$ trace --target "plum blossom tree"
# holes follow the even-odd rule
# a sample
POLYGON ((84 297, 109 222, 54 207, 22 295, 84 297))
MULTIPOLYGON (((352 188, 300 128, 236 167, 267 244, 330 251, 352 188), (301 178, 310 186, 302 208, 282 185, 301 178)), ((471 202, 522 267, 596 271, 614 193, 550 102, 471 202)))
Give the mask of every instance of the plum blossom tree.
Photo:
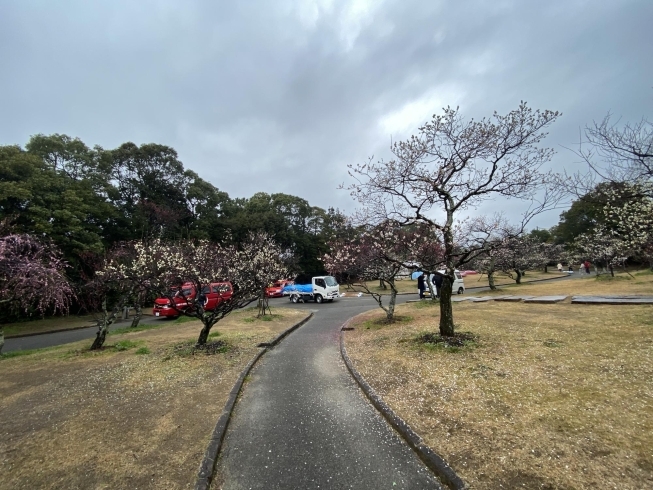
MULTIPOLYGON (((22 311, 28 314, 38 313, 43 314, 49 311, 63 313, 67 313, 70 306, 70 301, 76 296, 65 274, 66 263, 62 258, 61 253, 52 245, 43 243, 30 235, 20 234, 11 234, 0 238, 0 304, 14 311, 22 311)), ((4 335, 0 327, 0 352, 4 344, 4 335)))
POLYGON ((618 237, 624 242, 623 246, 624 250, 630 250, 633 254, 641 256, 649 262, 649 266, 653 271, 653 197, 653 182, 637 182, 624 183, 620 186, 610 188, 607 192, 608 199, 604 209, 607 225, 612 232, 612 238, 618 237))
POLYGON ((331 252, 321 257, 327 271, 338 276, 348 284, 371 295, 384 312, 388 323, 393 323, 397 292, 396 280, 401 271, 412 268, 417 264, 431 270, 437 269, 437 265, 443 261, 440 244, 432 238, 433 234, 428 232, 425 226, 402 227, 396 222, 387 221, 363 231, 355 240, 345 239, 334 240, 329 243, 331 252), (390 287, 390 294, 387 304, 384 304, 384 295, 377 292, 370 286, 369 281, 382 281, 390 287))
POLYGON ((549 247, 539 242, 529 235, 505 237, 496 249, 495 256, 495 265, 497 269, 505 273, 510 277, 515 279, 516 283, 520 285, 523 274, 526 270, 536 268, 550 261, 548 252, 549 247))
POLYGON ((234 310, 243 308, 264 296, 265 287, 278 278, 288 274, 282 259, 283 253, 279 246, 264 232, 248 235, 248 240, 240 246, 217 244, 206 242, 178 244, 170 247, 168 254, 163 259, 167 273, 168 280, 167 287, 162 286, 161 290, 168 298, 172 307, 176 306, 169 284, 192 283, 196 291, 202 291, 203 286, 216 281, 230 281, 233 286, 232 296, 220 302, 210 311, 204 310, 204 299, 201 294, 186 298, 189 304, 183 310, 179 310, 180 314, 197 318, 204 324, 197 341, 197 346, 206 345, 211 328, 234 310))
POLYGON ((142 303, 149 294, 160 289, 165 281, 169 280, 172 272, 166 259, 170 251, 170 247, 159 239, 154 240, 123 243, 111 250, 105 258, 103 266, 96 272, 94 277, 86 286, 90 293, 89 297, 99 299, 101 313, 97 321, 98 331, 90 350, 100 349, 104 344, 109 328, 117 319, 122 308, 130 302, 135 306, 135 315, 131 327, 137 327, 142 314, 142 303), (108 297, 116 298, 110 311, 107 306, 108 297))
POLYGON ((524 211, 521 228, 537 213, 550 208, 556 196, 554 187, 541 192, 545 185, 553 181, 552 174, 541 171, 542 166, 552 157, 553 150, 537 146, 547 134, 543 131, 561 115, 556 111, 533 111, 523 102, 518 108, 503 116, 495 113, 491 119, 464 121, 457 109, 445 108, 443 115, 434 115, 432 120, 421 127, 418 134, 391 147, 394 158, 389 161, 371 162, 350 167, 350 174, 356 181, 350 188, 353 197, 365 206, 378 223, 390 218, 404 225, 423 223, 435 229, 444 249, 444 272, 440 308, 440 334, 444 336, 454 335, 454 326, 451 293, 455 267, 471 261, 475 254, 459 244, 456 235, 466 211, 477 207, 488 200, 501 196, 526 200, 532 202, 524 211))
POLYGON ((628 243, 618 236, 618 234, 602 226, 598 226, 591 234, 583 234, 575 239, 573 246, 578 255, 589 259, 594 265, 597 276, 600 272, 599 265, 609 270, 611 275, 614 277, 614 267, 625 264, 628 257, 633 253, 633 249, 628 247, 628 243))

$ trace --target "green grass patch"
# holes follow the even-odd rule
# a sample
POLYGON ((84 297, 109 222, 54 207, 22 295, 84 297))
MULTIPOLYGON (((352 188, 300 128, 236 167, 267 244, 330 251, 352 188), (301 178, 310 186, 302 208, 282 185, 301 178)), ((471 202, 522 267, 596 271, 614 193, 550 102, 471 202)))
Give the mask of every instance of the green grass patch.
POLYGON ((181 324, 194 321, 202 321, 197 318, 198 317, 194 317, 183 315, 181 315, 172 322, 174 324, 181 324))
POLYGON ((116 335, 137 332, 143 331, 160 328, 171 325, 173 323, 167 322, 166 323, 148 324, 139 325, 136 327, 127 327, 115 329, 110 329, 107 335, 116 335))
POLYGON ((33 354, 45 352, 55 350, 62 346, 52 346, 38 349, 34 349, 20 350, 2 353, 0 355, 0 360, 32 355, 33 354))
POLYGON ((143 355, 151 353, 150 352, 150 350, 146 347, 139 347, 135 352, 135 354, 139 355, 143 355))
POLYGON ((142 341, 121 340, 112 346, 115 350, 119 351, 123 351, 131 349, 136 347, 143 343, 142 341))
POLYGON ((208 335, 208 339, 209 339, 215 338, 221 336, 221 333, 218 331, 214 332, 213 332, 208 335))
POLYGON ((282 315, 274 314, 270 314, 268 315, 247 317, 242 319, 243 322, 248 323, 254 323, 258 321, 265 321, 269 322, 270 321, 282 319, 283 317, 282 315))
POLYGON ((426 299, 413 303, 411 303, 413 308, 420 309, 432 308, 437 307, 439 308, 440 304, 439 300, 426 299))
POLYGON ((613 276, 615 277, 612 276, 608 273, 603 273, 600 275, 596 276, 595 280, 604 282, 623 281, 633 280, 635 278, 627 274, 620 274, 613 276))

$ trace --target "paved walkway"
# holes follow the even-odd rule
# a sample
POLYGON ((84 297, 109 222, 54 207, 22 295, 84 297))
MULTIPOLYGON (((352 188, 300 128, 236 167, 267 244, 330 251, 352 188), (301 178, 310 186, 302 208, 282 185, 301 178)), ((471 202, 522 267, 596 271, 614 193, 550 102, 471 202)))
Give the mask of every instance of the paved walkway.
POLYGON ((441 488, 439 482, 366 400, 347 371, 339 352, 339 328, 346 319, 375 306, 368 298, 343 298, 334 303, 318 305, 300 305, 315 312, 314 318, 265 355, 251 374, 251 381, 246 384, 229 426, 212 488, 235 489, 422 489, 441 488))

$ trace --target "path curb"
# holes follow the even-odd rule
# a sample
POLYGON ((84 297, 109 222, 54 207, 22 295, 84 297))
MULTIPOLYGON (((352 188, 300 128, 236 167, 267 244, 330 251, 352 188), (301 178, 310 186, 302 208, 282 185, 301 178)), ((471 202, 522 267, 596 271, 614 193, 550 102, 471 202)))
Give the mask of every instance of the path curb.
POLYGON ((256 363, 269 348, 276 345, 289 334, 303 325, 313 317, 313 311, 307 317, 285 330, 271 341, 264 344, 262 349, 255 355, 242 372, 230 392, 229 397, 217 422, 200 466, 194 490, 208 490, 211 484, 214 475, 215 467, 225 434, 238 396, 241 390, 245 380, 251 370, 256 363))
POLYGON ((374 406, 417 454, 427 467, 437 475, 442 482, 452 490, 463 490, 468 488, 464 482, 446 462, 446 461, 425 444, 419 435, 415 433, 407 423, 393 412, 391 408, 383 401, 355 368, 347 354, 344 344, 343 330, 349 329, 350 318, 340 329, 340 347, 341 355, 349 371, 367 397, 374 406))

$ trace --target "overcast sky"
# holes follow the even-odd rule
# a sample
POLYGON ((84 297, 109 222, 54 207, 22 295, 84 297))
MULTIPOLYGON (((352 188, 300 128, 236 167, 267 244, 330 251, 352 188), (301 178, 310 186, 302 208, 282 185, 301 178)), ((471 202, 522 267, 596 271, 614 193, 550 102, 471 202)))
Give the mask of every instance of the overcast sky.
MULTIPOLYGON (((126 142, 167 144, 177 149, 183 164, 233 197, 248 197, 257 191, 287 193, 305 198, 313 205, 353 210, 355 206, 347 192, 336 188, 348 180, 347 165, 365 161, 370 156, 388 158, 390 141, 405 138, 444 106, 459 106, 466 116, 477 118, 515 109, 522 99, 534 108, 563 111, 544 143, 559 151, 550 165, 557 169, 572 168, 577 158, 563 147, 578 141, 579 129, 610 112, 628 122, 653 117, 653 1, 565 1, 307 0, 242 1, 190 0, 77 0, 0 0, 0 144, 25 144, 32 133, 63 133, 81 138, 86 144, 112 148, 126 142)), ((558 211, 540 218, 533 224, 548 227, 556 223, 558 211)), ((515 209, 495 202, 491 208, 515 209)))

